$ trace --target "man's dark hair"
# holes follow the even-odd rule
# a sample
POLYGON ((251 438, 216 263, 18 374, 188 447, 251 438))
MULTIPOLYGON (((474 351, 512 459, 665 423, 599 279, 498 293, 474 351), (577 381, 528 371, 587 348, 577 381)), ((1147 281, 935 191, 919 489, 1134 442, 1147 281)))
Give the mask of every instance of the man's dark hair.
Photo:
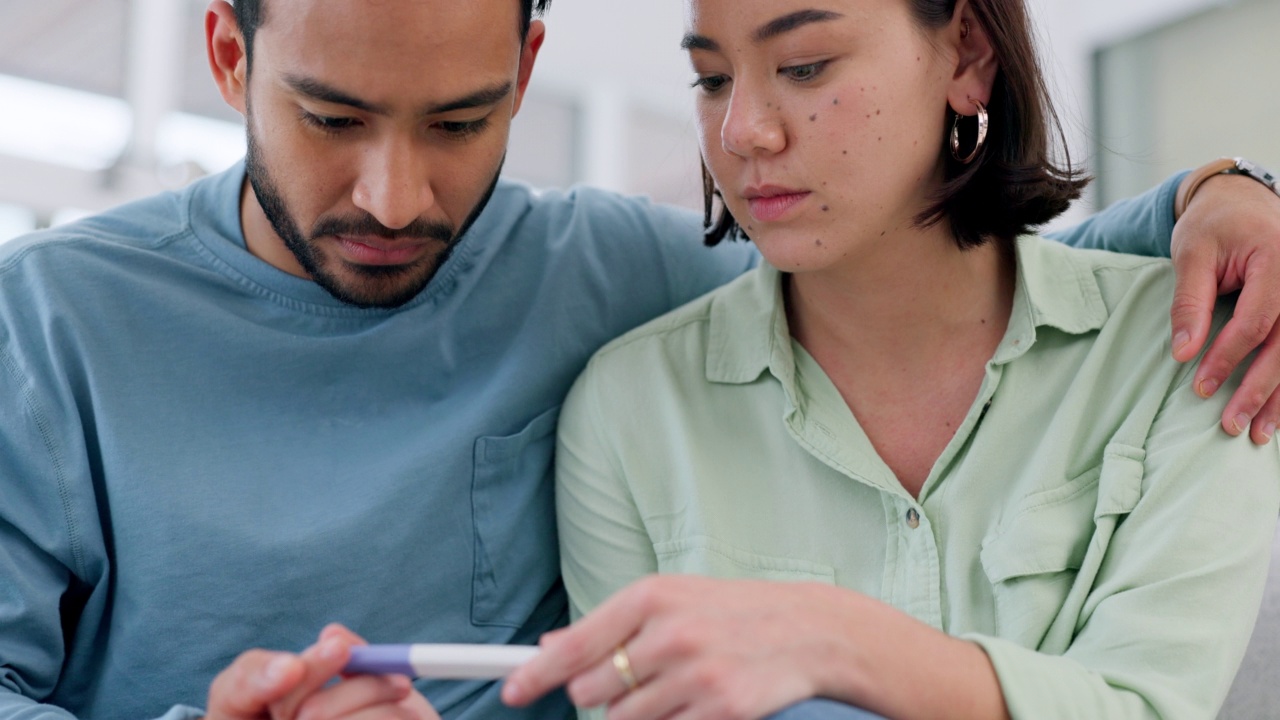
MULTIPOLYGON (((974 0, 969 4, 976 19, 990 39, 999 67, 988 109, 992 128, 982 152, 969 166, 952 158, 947 137, 938 139, 947 157, 944 183, 928 207, 915 220, 921 228, 948 220, 957 244, 963 248, 977 247, 992 238, 1011 249, 1014 238, 1062 214, 1090 181, 1072 167, 1060 121, 1051 104, 1044 76, 1038 62, 1024 0, 974 0), (1060 166, 1053 157, 1053 140, 1059 140, 1065 160, 1060 166)), ((713 200, 719 193, 704 163, 706 244, 715 245, 727 237, 742 237, 741 229, 724 207, 713 222, 713 200)), ((941 28, 953 19, 957 0, 909 0, 915 19, 925 28, 941 28)), ((972 148, 976 138, 975 122, 965 117, 961 121, 964 148, 972 148)))
MULTIPOLYGON (((252 68, 254 35, 265 19, 265 0, 232 0, 238 25, 244 39, 246 55, 247 67, 252 68)), ((522 42, 526 37, 533 18, 546 12, 552 0, 520 0, 522 7, 520 18, 519 36, 522 42)))

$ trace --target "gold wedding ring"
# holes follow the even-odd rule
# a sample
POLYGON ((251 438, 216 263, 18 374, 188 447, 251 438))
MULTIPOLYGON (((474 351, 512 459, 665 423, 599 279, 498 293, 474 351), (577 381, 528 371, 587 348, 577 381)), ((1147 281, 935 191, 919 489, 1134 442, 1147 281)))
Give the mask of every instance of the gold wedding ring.
POLYGON ((629 657, 623 645, 619 645, 613 654, 612 661, 614 667, 619 677, 626 686, 628 691, 634 690, 639 684, 634 674, 629 657))

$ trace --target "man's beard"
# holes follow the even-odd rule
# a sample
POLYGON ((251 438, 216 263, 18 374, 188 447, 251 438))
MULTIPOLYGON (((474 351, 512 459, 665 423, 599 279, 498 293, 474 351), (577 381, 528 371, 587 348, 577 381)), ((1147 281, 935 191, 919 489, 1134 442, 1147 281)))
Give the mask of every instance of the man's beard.
POLYGON ((503 163, 499 165, 483 196, 458 230, 447 223, 417 219, 403 229, 389 229, 368 213, 350 217, 319 217, 307 236, 300 229, 262 158, 251 128, 247 133, 246 175, 260 206, 273 229, 313 281, 340 301, 362 308, 397 308, 417 297, 448 259, 460 240, 487 205, 496 188, 503 163), (317 248, 317 239, 341 235, 373 236, 389 240, 424 241, 444 246, 439 250, 411 263, 391 266, 362 265, 336 259, 356 279, 346 280, 330 269, 317 248))

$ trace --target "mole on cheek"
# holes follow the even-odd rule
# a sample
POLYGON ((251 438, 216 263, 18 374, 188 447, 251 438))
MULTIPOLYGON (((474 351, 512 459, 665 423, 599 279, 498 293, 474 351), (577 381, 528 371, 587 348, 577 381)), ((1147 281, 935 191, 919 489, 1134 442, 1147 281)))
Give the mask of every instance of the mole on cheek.
POLYGON ((839 98, 834 98, 832 104, 835 105, 839 105, 839 98))
POLYGON ((822 212, 829 212, 830 208, 826 204, 821 207, 822 212))
POLYGON ((817 117, 818 117, 817 114, 814 114, 809 117, 810 122, 816 121, 817 117))

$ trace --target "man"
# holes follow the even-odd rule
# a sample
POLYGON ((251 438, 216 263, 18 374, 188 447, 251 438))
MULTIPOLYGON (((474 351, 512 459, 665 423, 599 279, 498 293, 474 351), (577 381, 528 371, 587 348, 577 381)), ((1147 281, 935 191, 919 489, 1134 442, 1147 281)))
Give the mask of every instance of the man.
MULTIPOLYGON (((12 243, 0 259, 0 717, 184 718, 229 717, 432 716, 433 710, 400 678, 363 678, 330 685, 356 638, 335 626, 301 656, 246 648, 301 649, 325 622, 339 622, 374 642, 531 643, 567 619, 556 559, 549 472, 557 408, 591 352, 621 332, 725 282, 755 262, 746 246, 699 247, 697 217, 592 190, 541 194, 497 180, 509 132, 545 33, 532 0, 241 0, 238 7, 214 0, 205 22, 211 67, 224 98, 246 116, 250 143, 245 165, 191 187, 12 243)), ((1274 261, 1276 243, 1217 243, 1280 227, 1280 204, 1241 178, 1207 182, 1179 227, 1192 229, 1188 289, 1177 323, 1193 356, 1204 339, 1218 269, 1247 256, 1251 273, 1274 261)), ((1166 246, 1174 181, 1078 231, 1077 242, 1147 243, 1152 227, 1166 246)), ((445 718, 509 717, 492 682, 428 682, 417 686, 445 718)), ((1246 288, 1253 314, 1275 320, 1280 302, 1264 275, 1246 288)), ((1210 373, 1234 364, 1257 344, 1222 337, 1210 373)), ((1278 363, 1269 349, 1261 357, 1255 414, 1275 388, 1278 363)), ((519 713, 524 717, 564 717, 567 705, 562 695, 519 713)))

